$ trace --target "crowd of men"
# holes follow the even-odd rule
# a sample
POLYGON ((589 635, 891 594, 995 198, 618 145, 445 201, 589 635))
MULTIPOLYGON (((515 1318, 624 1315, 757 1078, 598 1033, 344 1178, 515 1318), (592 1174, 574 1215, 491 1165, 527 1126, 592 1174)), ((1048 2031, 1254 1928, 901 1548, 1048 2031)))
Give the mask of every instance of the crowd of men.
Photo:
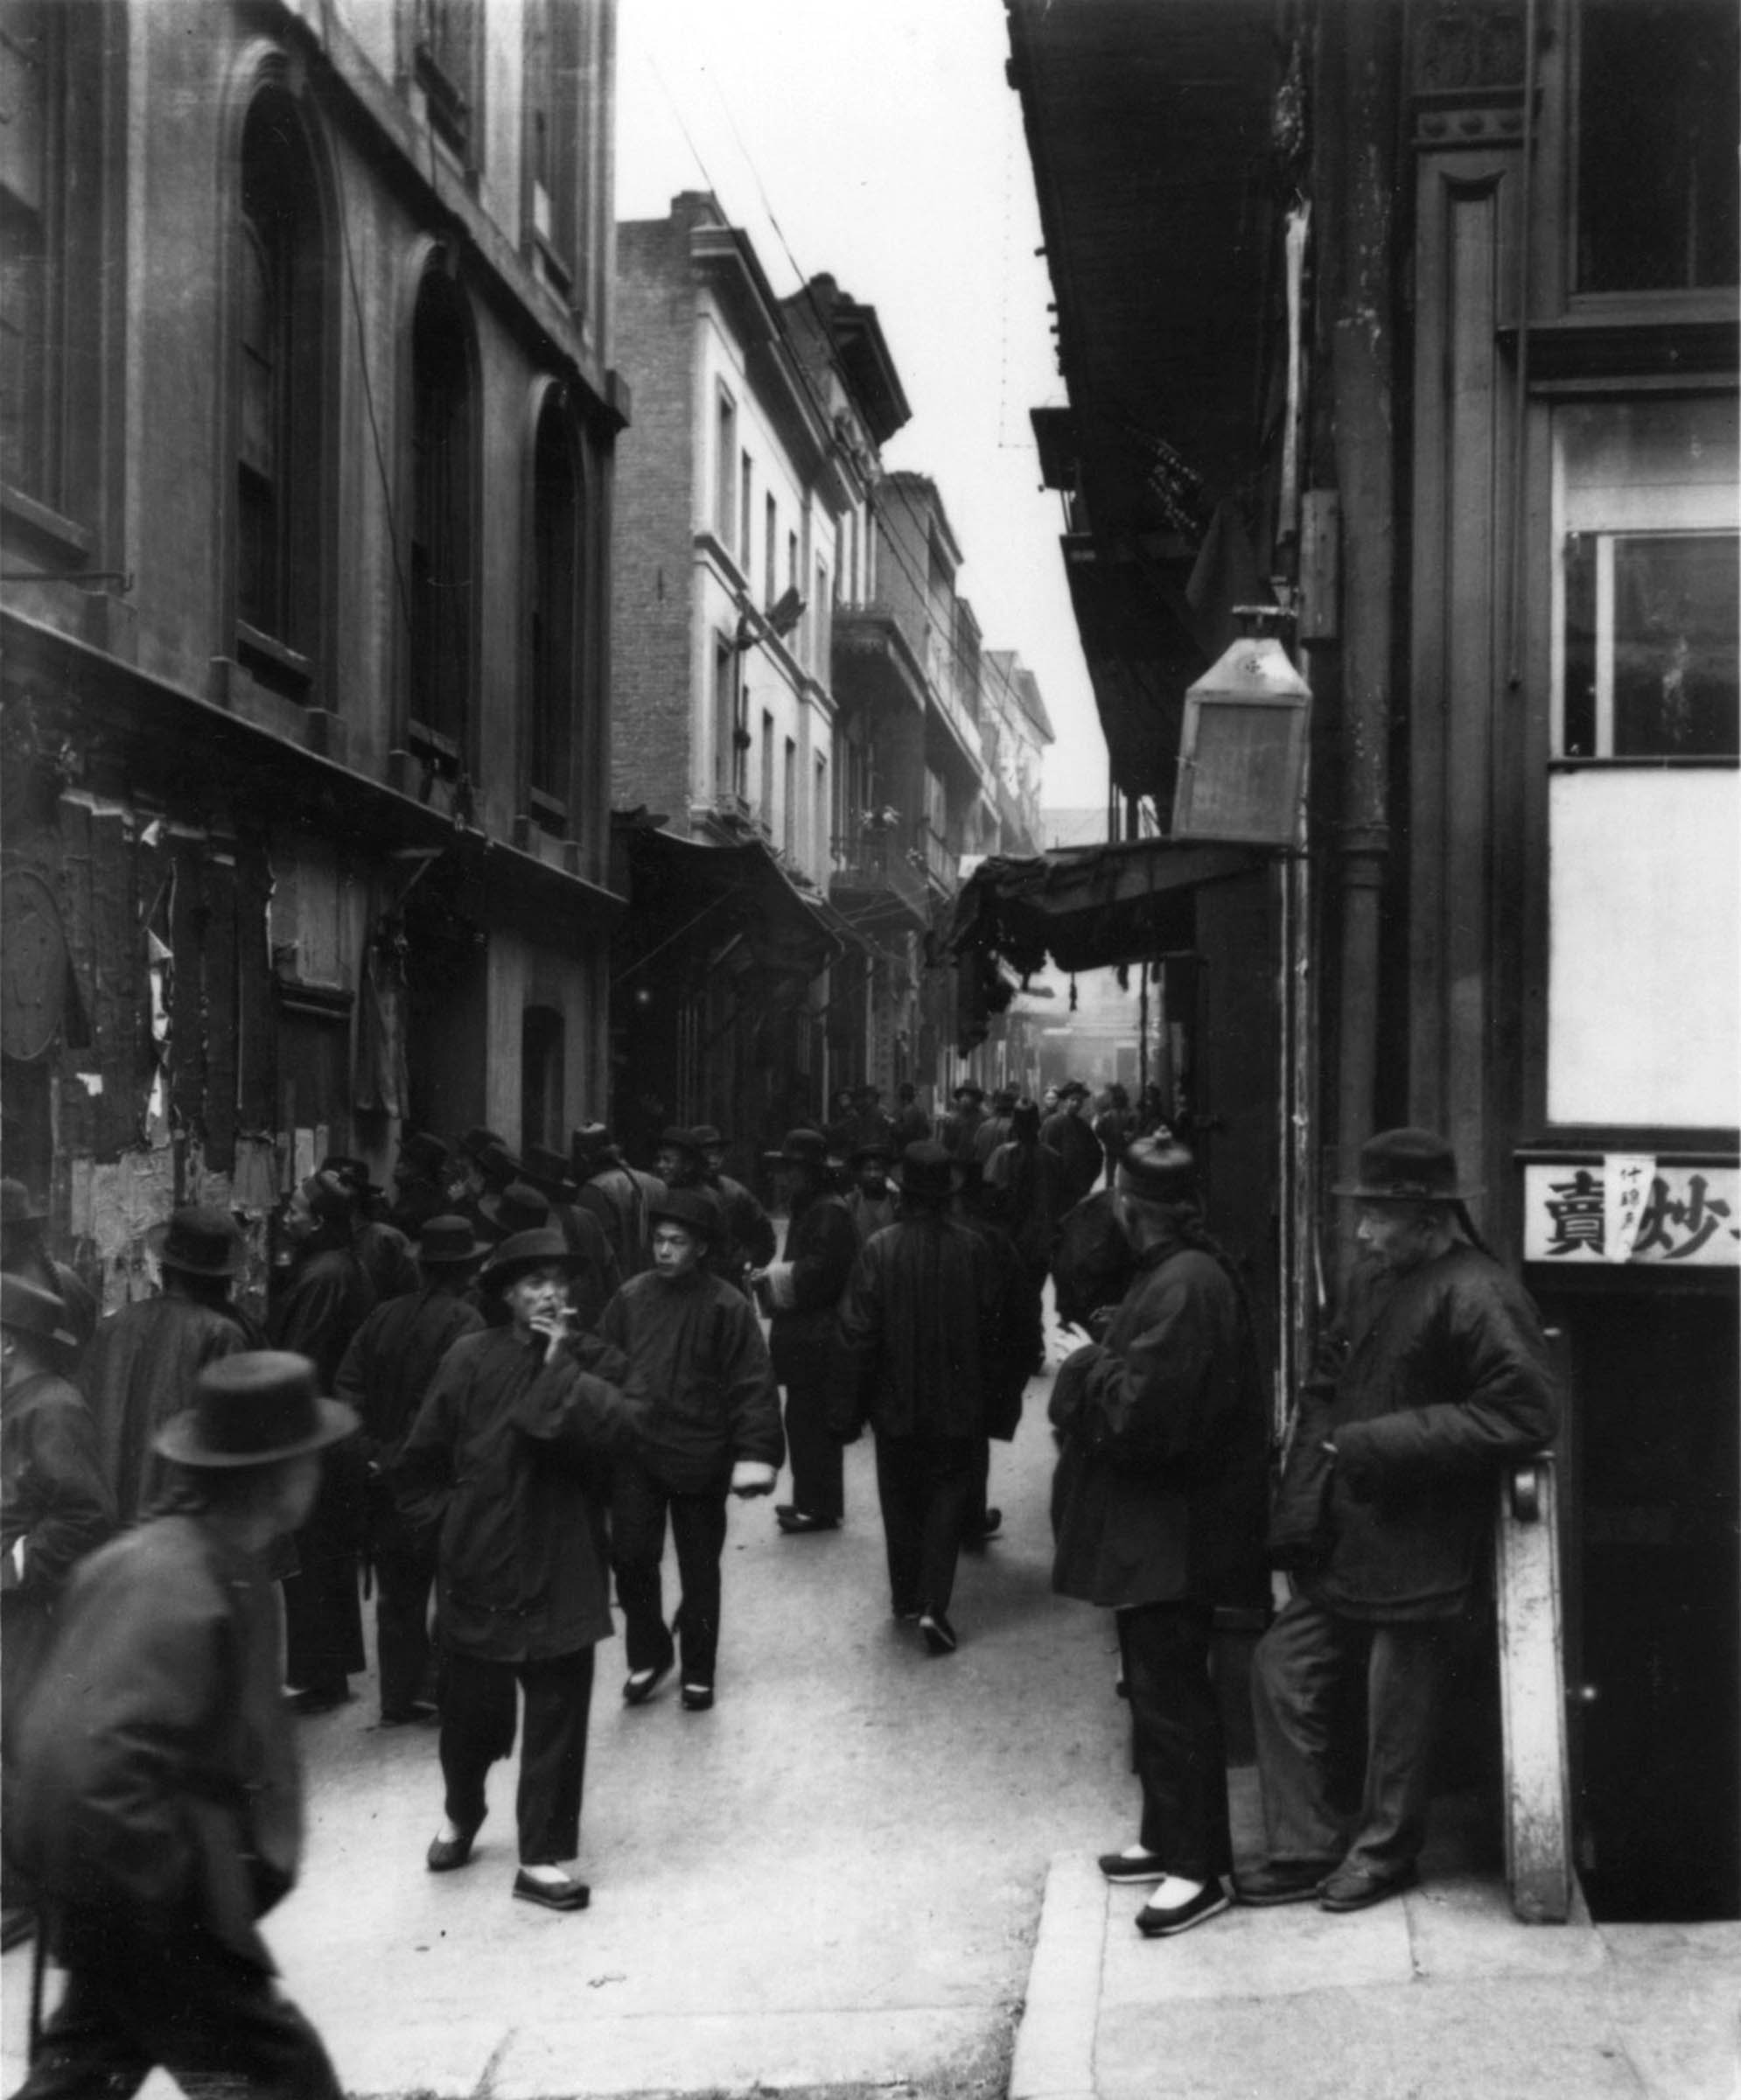
POLYGON ((164 1932, 192 1936, 184 2025, 223 2034, 246 2090, 329 2093, 318 2038, 271 1988, 256 1916, 291 1884, 297 1847, 295 1764, 281 1675, 291 1705, 335 1705, 364 1666, 360 1564, 376 1587, 381 1723, 437 1726, 443 1814, 426 1855, 432 1873, 470 1861, 493 1766, 512 1754, 521 1701, 515 1804, 518 1898, 559 1912, 586 1907, 575 1872, 596 1647, 611 1632, 613 1592, 626 1624, 624 1700, 644 1707, 675 1670, 682 1708, 714 1705, 730 1502, 769 1495, 788 1538, 826 1534, 844 1515, 843 1449, 869 1427, 884 1540, 891 1612, 933 1657, 959 1645, 951 1613, 959 1559, 995 1536, 990 1444, 1013 1437, 1026 1383, 1042 1364, 1041 1287, 1093 1338, 1066 1359, 1052 1392, 1054 1589, 1115 1613, 1142 1802, 1138 1842, 1100 1861, 1109 1880, 1153 1885, 1139 1928, 1164 1938, 1215 1915, 1233 1872, 1219 1701, 1209 1666, 1213 1610, 1268 1601, 1271 1567, 1292 1572, 1294 1597, 1260 1645, 1254 1689, 1268 1856, 1234 1878, 1251 1902, 1357 1909, 1407 1886, 1423 1835, 1435 1732, 1454 1680, 1457 1624, 1467 1615, 1495 1467, 1553 1433, 1555 1400, 1539 1321, 1479 1242, 1442 1141, 1417 1130, 1384 1133, 1363 1153, 1357 1201, 1369 1271, 1304 1396, 1279 1496, 1271 1495, 1269 1403, 1241 1276, 1205 1228, 1196 1162, 1176 1135, 1111 1091, 1093 1117, 1079 1082, 1049 1108, 968 1082, 933 1130, 906 1089, 886 1116, 872 1088, 796 1128, 765 1165, 784 1240, 756 1194, 726 1173, 718 1130, 667 1128, 641 1171, 598 1125, 524 1153, 482 1129, 450 1145, 410 1133, 389 1194, 358 1159, 330 1157, 291 1193, 264 1307, 237 1302, 247 1250, 234 1218, 179 1209, 153 1236, 162 1285, 99 1322, 41 1244, 39 1208, 7 1183, 3 1348, 8 1922, 40 1907, 73 1979, 27 2090, 70 2094, 152 2062, 213 2069, 165 2012, 164 1932), (1335 1796, 1333 1770, 1346 1685, 1367 1684, 1366 1793, 1352 1820, 1335 1796), (164 1846, 164 1791, 217 1806, 209 1856, 164 1846), (57 1637, 93 1645, 79 1670, 44 1672, 57 1637), (668 1526, 679 1595, 661 1592, 668 1526))

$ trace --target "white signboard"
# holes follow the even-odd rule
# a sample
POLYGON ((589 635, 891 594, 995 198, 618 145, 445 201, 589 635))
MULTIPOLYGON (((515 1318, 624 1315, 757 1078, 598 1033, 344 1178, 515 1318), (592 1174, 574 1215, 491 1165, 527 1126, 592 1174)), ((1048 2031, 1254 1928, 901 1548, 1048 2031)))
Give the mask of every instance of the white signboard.
POLYGON ((1666 1165, 1647 1156, 1628 1154, 1557 1164, 1528 1163, 1525 1167, 1524 1260, 1546 1265, 1583 1266, 1607 1263, 1691 1267, 1741 1265, 1741 1167, 1666 1165))

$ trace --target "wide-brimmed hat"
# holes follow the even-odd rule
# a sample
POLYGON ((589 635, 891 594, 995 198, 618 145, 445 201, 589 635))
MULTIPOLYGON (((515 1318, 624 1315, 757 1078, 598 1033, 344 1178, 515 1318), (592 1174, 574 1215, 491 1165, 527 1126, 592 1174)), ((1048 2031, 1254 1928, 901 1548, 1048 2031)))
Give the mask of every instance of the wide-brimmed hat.
POLYGON ((479 1200, 478 1211, 496 1228, 503 1239, 545 1228, 549 1222, 551 1205, 543 1193, 528 1182, 516 1180, 479 1200))
POLYGON ((500 1135, 479 1125, 468 1130, 458 1141, 458 1150, 476 1160, 485 1152, 493 1150, 506 1152, 506 1141, 500 1135))
POLYGON ((1482 1194, 1481 1186, 1459 1183, 1454 1152, 1448 1141, 1436 1132, 1415 1127, 1402 1127, 1374 1134, 1360 1148, 1356 1182, 1335 1186, 1335 1195, 1372 1201, 1460 1200, 1482 1194))
POLYGON ((713 1244, 719 1239, 724 1225, 722 1208, 711 1191, 700 1188, 668 1189, 662 1197, 648 1202, 649 1224, 663 1221, 675 1223, 713 1244))
POLYGON ((202 1369, 195 1381, 193 1406, 171 1418, 153 1441, 161 1455, 185 1466, 209 1469, 234 1469, 264 1465, 311 1453, 358 1431, 360 1420, 352 1407, 317 1394, 315 1365, 305 1356, 282 1351, 247 1351, 217 1360, 202 1369))
POLYGON ((146 1244, 162 1267, 186 1274, 215 1278, 234 1277, 245 1267, 246 1252, 241 1232, 229 1214, 214 1207, 185 1206, 173 1212, 170 1219, 151 1228, 146 1235, 146 1244))
POLYGON ((33 1197, 24 1182, 12 1177, 0 1178, 0 1227, 44 1222, 47 1215, 46 1207, 38 1199, 33 1197))
POLYGON ((698 1146, 706 1149, 724 1148, 728 1141, 717 1126, 707 1124, 694 1125, 691 1133, 698 1146))
POLYGON ((77 1340, 65 1326, 66 1305, 60 1296, 27 1278, 8 1271, 0 1274, 0 1326, 51 1341, 67 1348, 77 1348, 77 1340))
POLYGON ((1116 1188, 1148 1201, 1172 1204, 1198 1202, 1200 1194, 1196 1158, 1189 1149, 1171 1139, 1153 1136, 1134 1138, 1121 1154, 1115 1179, 1116 1188))
POLYGON ((968 1098, 981 1102, 985 1099, 984 1089, 976 1082, 970 1081, 962 1081, 953 1088, 953 1098, 958 1100, 968 1098))
POLYGON ((804 1128, 797 1128, 787 1131, 779 1150, 765 1154, 766 1163, 771 1166, 799 1166, 821 1170, 826 1166, 828 1155, 827 1140, 821 1132, 804 1128))
POLYGON ((568 1201, 577 1191, 569 1160, 550 1148, 534 1146, 527 1148, 521 1161, 521 1180, 528 1183, 553 1201, 568 1201))
POLYGON ((460 1214, 448 1214, 426 1219, 416 1234, 416 1255, 421 1266, 467 1266, 491 1253, 490 1242, 476 1239, 470 1222, 460 1214))
POLYGON ((689 1127, 672 1125, 667 1128, 659 1135, 654 1150, 669 1149, 687 1151, 697 1158, 701 1158, 703 1147, 696 1130, 689 1127))
POLYGON ((886 1138, 870 1138, 858 1144, 848 1154, 848 1164, 855 1166, 866 1159, 875 1158, 891 1162, 895 1152, 892 1142, 886 1138))
POLYGON ((528 1270, 553 1264, 570 1270, 578 1265, 578 1258, 572 1253, 563 1233, 556 1228, 545 1227, 517 1232, 503 1240, 492 1253, 480 1272, 480 1283, 493 1288, 506 1284, 528 1270))
POLYGON ((901 1194, 940 1200, 947 1196, 959 1183, 958 1164, 945 1147, 931 1139, 909 1144, 904 1150, 895 1180, 901 1194))

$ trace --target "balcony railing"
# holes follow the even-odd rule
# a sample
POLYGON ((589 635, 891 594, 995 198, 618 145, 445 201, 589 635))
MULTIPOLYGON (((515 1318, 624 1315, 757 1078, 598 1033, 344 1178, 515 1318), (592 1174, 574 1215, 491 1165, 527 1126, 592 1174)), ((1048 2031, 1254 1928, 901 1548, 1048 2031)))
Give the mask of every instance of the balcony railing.
POLYGON ((906 907, 921 922, 926 915, 928 895, 924 872, 914 863, 898 834, 891 831, 862 836, 844 843, 838 851, 830 890, 865 896, 886 895, 906 907))

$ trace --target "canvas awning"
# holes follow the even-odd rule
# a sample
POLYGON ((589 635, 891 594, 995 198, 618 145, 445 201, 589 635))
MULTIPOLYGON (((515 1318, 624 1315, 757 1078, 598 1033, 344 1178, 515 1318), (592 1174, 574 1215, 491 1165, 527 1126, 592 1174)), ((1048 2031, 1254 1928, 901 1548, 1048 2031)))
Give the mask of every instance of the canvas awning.
POLYGON ((988 858, 958 892, 946 943, 959 958, 999 959, 1019 976, 1038 971, 1049 961, 1067 972, 1140 960, 1192 943, 1192 894, 1200 887, 1247 874, 1274 857, 1263 849, 1154 838, 1087 848, 1061 849, 1031 858, 988 858))
POLYGON ((655 969, 661 950, 675 955, 692 939, 714 950, 740 937, 762 969, 813 977, 857 942, 846 920, 823 898, 801 891, 759 836, 726 846, 692 842, 641 822, 618 818, 619 835, 626 847, 631 910, 619 938, 628 935, 641 961, 655 969))

